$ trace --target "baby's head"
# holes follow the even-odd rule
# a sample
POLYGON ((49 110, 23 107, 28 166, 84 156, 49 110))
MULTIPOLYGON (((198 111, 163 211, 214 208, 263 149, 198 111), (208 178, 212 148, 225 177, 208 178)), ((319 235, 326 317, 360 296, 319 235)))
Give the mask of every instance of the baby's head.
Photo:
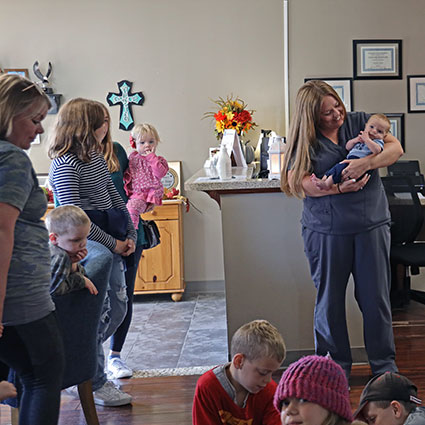
POLYGON ((383 114, 373 114, 369 119, 366 124, 365 129, 371 139, 384 139, 384 138, 390 130, 391 124, 388 118, 383 114))
POLYGON ((275 327, 265 320, 255 320, 244 325, 237 330, 233 336, 231 341, 232 373, 233 378, 243 387, 251 393, 256 393, 262 390, 270 381, 272 377, 272 373, 276 371, 284 360, 286 353, 285 345, 282 337, 275 327))
POLYGON ((331 425, 342 423, 351 423, 352 417, 347 379, 342 368, 329 357, 310 355, 302 358, 288 367, 282 376, 274 397, 274 405, 281 414, 282 423, 308 422, 314 425, 321 425, 325 423, 331 425))
POLYGON ((158 144, 160 140, 157 130, 152 125, 144 123, 146 124, 139 124, 134 127, 131 132, 130 139, 130 144, 132 148, 137 150, 138 153, 142 155, 146 155, 150 153, 155 152, 158 144))
POLYGON ((54 209, 46 216, 45 221, 49 234, 49 238, 52 244, 61 248, 71 256, 74 255, 86 247, 87 239, 90 229, 91 221, 85 212, 79 207, 72 205, 67 205, 63 206, 60 206, 54 209))
POLYGON ((417 398, 417 388, 408 378, 393 372, 387 372, 371 379, 364 388, 361 395, 359 407, 354 414, 355 417, 368 423, 373 423, 377 425, 402 425, 411 411, 417 406, 421 404, 421 400, 417 398))

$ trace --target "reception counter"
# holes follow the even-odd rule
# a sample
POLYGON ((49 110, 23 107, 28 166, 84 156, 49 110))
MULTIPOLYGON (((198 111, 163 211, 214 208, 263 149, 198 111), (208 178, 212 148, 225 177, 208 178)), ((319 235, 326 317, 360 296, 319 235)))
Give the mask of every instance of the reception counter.
MULTIPOLYGON (((228 331, 229 340, 236 329, 244 323, 259 318, 267 319, 277 327, 284 337, 288 351, 286 363, 314 351, 313 318, 315 291, 310 275, 307 261, 303 251, 300 220, 303 201, 285 196, 280 190, 280 180, 250 179, 251 169, 233 168, 234 178, 228 181, 221 181, 208 170, 201 170, 185 182, 185 189, 207 192, 221 207, 228 331)), ((362 334, 362 318, 354 298, 352 280, 347 291, 347 319, 354 361, 362 361, 366 359, 362 334)))

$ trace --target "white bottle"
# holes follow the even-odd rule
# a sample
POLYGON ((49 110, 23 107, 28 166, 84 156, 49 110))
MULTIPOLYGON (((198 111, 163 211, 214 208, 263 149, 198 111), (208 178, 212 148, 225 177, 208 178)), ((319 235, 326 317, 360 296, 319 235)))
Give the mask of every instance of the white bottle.
POLYGON ((232 176, 231 160, 224 145, 222 144, 221 144, 217 162, 216 167, 218 174, 219 178, 222 180, 229 180, 233 177, 232 176))

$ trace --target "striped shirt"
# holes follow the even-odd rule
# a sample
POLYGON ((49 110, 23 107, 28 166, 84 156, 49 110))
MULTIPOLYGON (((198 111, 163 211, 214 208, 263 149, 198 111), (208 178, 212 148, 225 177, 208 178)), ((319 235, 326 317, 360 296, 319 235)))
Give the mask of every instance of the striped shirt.
MULTIPOLYGON (((105 210, 113 208, 118 208, 124 210, 127 216, 127 238, 136 240, 136 233, 124 202, 115 187, 111 179, 106 162, 101 154, 93 152, 91 155, 92 160, 88 163, 79 160, 73 153, 68 153, 60 157, 53 160, 49 172, 49 181, 55 196, 60 205, 65 205, 70 204, 75 205, 85 210, 105 210)), ((96 225, 92 222, 88 239, 101 243, 112 251, 115 249, 116 243, 115 238, 103 231, 96 225)))

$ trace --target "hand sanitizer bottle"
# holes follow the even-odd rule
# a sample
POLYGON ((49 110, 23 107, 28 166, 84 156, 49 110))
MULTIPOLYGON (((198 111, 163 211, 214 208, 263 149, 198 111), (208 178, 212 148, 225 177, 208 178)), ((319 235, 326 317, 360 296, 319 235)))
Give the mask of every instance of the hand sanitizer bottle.
POLYGON ((227 152, 226 148, 222 143, 221 145, 216 167, 218 174, 218 175, 221 180, 230 180, 232 177, 231 160, 227 152))

